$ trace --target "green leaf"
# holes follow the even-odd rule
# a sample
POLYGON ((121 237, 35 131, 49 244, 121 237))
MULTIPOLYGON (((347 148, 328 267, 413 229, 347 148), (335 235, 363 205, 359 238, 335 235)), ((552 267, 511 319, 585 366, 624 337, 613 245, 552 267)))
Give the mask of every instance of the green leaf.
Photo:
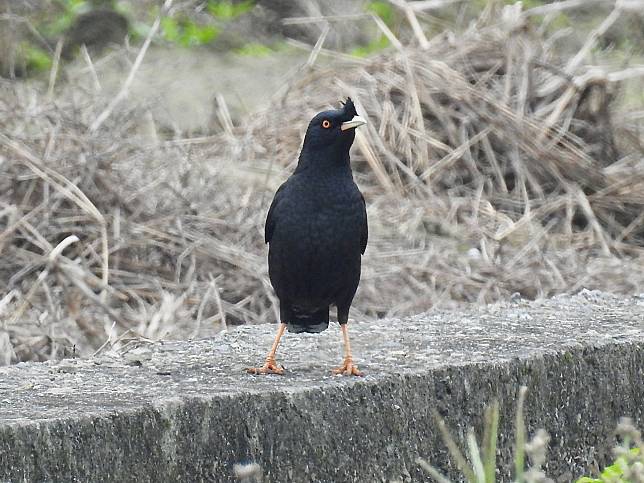
MULTIPOLYGON (((142 39, 146 38, 149 33, 151 29, 151 25, 147 24, 146 22, 135 21, 131 23, 130 31, 131 29, 131 34, 134 39, 142 39)), ((161 36, 164 36, 163 31, 161 36)))
POLYGON ((379 38, 370 42, 366 45, 357 47, 351 50, 350 54, 356 57, 367 57, 384 49, 389 46, 389 40, 383 34, 379 38))
POLYGON ((450 433, 446 426, 445 421, 440 416, 437 411, 433 410, 433 415, 444 443, 447 448, 450 455, 465 478, 468 483, 476 483, 477 480, 473 469, 470 467, 468 462, 458 446, 454 437, 450 433))
POLYGON ((274 51, 269 47, 259 43, 255 43, 251 42, 246 44, 239 48, 234 50, 236 54, 244 56, 259 57, 263 57, 269 55, 274 51))
POLYGON ((601 475, 603 480, 607 480, 618 477, 623 476, 623 472, 621 467, 617 464, 613 464, 613 465, 608 466, 603 470, 601 475))
POLYGON ((374 13, 378 16, 389 26, 393 24, 395 16, 395 13, 392 6, 389 2, 376 0, 370 2, 366 7, 366 11, 374 13))
POLYGON ((25 43, 22 47, 24 54, 27 67, 30 70, 40 71, 49 70, 52 64, 52 59, 48 52, 38 47, 25 43))
POLYGON ((163 17, 161 20, 162 37, 166 40, 173 43, 178 41, 180 37, 179 26, 175 19, 171 17, 163 17))
POLYGON ((201 26, 197 31, 196 37, 198 40, 200 45, 206 44, 211 42, 217 37, 219 33, 219 29, 214 26, 201 26))
POLYGON ((87 0, 65 0, 63 3, 65 10, 70 13, 77 14, 86 8, 87 4, 87 0))
POLYGON ((183 19, 177 20, 171 17, 165 17, 161 19, 162 37, 169 42, 185 47, 189 47, 203 45, 211 42, 218 36, 219 30, 216 26, 208 25, 200 25, 188 19, 183 19))
POLYGON ((180 40, 180 44, 187 47, 192 46, 202 45, 210 42, 217 36, 218 32, 217 28, 213 26, 200 26, 192 22, 186 22, 183 28, 183 32, 180 40))
MULTIPOLYGON (((624 469, 630 467, 626 457, 620 456, 610 465, 604 468, 599 479, 596 479, 588 477, 582 477, 575 481, 578 483, 597 483, 620 482, 627 483, 628 480, 623 479, 624 473, 624 469)), ((629 454, 633 457, 639 456, 640 452, 640 447, 634 447, 629 450, 629 454)))
POLYGON ((210 14, 214 17, 223 20, 228 20, 233 19, 247 12, 253 8, 254 4, 254 0, 248 0, 237 3, 233 3, 228 0, 209 0, 207 8, 210 14))
POLYGON ((483 443, 484 447, 484 458, 485 480, 486 482, 491 483, 495 481, 496 459, 496 452, 498 436, 499 412, 499 404, 498 400, 494 400, 492 404, 486 407, 484 416, 485 418, 484 435, 484 439, 483 443))
POLYGON ((524 480, 525 462, 526 429, 524 419, 524 408, 525 398, 527 390, 527 386, 521 386, 519 393, 516 416, 515 423, 515 444, 514 455, 515 473, 514 477, 516 482, 520 483, 524 480))
POLYGON ((57 16, 50 22, 44 24, 41 30, 44 35, 48 37, 54 37, 59 35, 67 30, 71 25, 75 17, 76 16, 72 13, 68 11, 57 16))

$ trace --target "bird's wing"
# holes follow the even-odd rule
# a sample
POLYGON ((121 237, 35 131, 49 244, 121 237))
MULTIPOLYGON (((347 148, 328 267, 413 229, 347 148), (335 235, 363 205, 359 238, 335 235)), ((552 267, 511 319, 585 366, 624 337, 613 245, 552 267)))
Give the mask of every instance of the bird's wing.
POLYGON ((287 183, 283 183, 278 189, 274 197, 269 209, 265 225, 265 243, 269 243, 272 237, 274 230, 276 222, 276 216, 275 211, 285 187, 287 183))
POLYGON ((366 208, 366 204, 363 196, 361 193, 362 207, 362 215, 361 238, 361 253, 364 254, 366 249, 368 238, 368 225, 366 208))

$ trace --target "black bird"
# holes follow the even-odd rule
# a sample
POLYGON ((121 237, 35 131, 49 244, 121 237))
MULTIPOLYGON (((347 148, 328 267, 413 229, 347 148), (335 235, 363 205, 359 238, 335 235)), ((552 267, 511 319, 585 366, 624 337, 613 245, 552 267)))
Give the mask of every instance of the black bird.
POLYGON ((265 228, 265 242, 269 244, 269 276, 280 302, 280 324, 276 338, 262 367, 247 369, 252 374, 282 374, 284 369, 276 364, 275 355, 280 340, 286 328, 293 333, 307 332, 314 333, 325 331, 329 323, 329 306, 335 305, 344 340, 345 355, 343 365, 333 371, 338 374, 362 375, 353 363, 347 327, 349 309, 360 281, 361 257, 366 248, 368 235, 367 216, 364 198, 353 180, 349 152, 355 137, 355 128, 367 123, 357 113, 353 102, 348 98, 341 109, 322 112, 316 115, 309 124, 295 171, 277 191, 268 212, 265 228))

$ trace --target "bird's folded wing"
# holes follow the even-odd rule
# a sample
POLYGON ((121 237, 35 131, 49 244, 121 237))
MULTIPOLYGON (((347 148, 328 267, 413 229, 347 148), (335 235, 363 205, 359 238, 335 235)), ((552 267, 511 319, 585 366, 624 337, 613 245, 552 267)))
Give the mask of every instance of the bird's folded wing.
POLYGON ((361 238, 361 253, 364 254, 366 249, 368 238, 368 224, 366 208, 366 204, 363 196, 361 193, 362 205, 362 215, 361 238))
POLYGON ((269 209, 265 225, 265 243, 269 243, 272 237, 275 228, 276 222, 276 218, 275 211, 280 199, 284 192, 285 187, 288 181, 279 187, 274 197, 269 209))

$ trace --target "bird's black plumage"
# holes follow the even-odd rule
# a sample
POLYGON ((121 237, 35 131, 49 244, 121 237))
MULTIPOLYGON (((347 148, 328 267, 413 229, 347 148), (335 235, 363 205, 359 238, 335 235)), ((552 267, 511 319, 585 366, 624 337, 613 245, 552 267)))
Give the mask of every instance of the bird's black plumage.
POLYGON ((353 179, 350 163, 349 150, 354 140, 355 130, 351 128, 342 129, 342 124, 351 121, 357 114, 353 102, 349 98, 341 109, 322 112, 314 117, 308 127, 296 169, 287 181, 278 188, 268 213, 265 229, 265 240, 269 245, 269 276, 280 302, 281 321, 287 324, 290 332, 321 332, 329 326, 329 306, 337 305, 339 324, 347 324, 349 309, 360 281, 361 257, 366 248, 368 235, 367 217, 364 199, 353 179))

